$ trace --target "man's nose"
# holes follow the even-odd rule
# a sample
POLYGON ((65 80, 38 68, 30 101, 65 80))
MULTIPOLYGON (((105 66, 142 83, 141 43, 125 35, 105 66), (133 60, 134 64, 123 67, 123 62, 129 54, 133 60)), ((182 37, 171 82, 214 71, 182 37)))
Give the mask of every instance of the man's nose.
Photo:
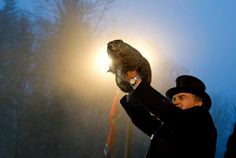
POLYGON ((179 99, 175 98, 176 99, 172 100, 172 103, 176 105, 179 104, 179 99))

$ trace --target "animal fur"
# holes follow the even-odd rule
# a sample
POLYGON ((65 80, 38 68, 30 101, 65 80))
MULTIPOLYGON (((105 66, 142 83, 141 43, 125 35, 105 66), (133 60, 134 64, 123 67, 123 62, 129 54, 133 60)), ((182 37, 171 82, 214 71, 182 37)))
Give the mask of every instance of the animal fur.
POLYGON ((125 76, 126 76, 128 71, 135 70, 137 70, 139 75, 142 80, 142 82, 145 82, 149 84, 151 83, 151 68, 149 62, 142 56, 140 52, 128 44, 119 39, 118 40, 114 40, 109 42, 107 46, 107 52, 112 61, 112 63, 109 68, 109 71, 115 74, 116 76, 116 82, 118 86, 122 91, 127 92, 131 92, 132 88, 128 82, 124 80, 125 76))

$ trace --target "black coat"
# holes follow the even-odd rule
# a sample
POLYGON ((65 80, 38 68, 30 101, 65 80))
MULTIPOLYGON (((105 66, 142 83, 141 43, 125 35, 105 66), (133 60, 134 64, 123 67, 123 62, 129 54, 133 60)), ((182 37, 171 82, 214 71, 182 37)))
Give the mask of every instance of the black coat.
POLYGON ((121 104, 135 125, 146 134, 151 137, 151 141, 149 149, 146 157, 149 158, 214 158, 215 153, 217 132, 215 127, 211 116, 208 110, 201 106, 194 107, 186 110, 183 110, 173 105, 169 100, 154 89, 151 86, 141 82, 137 88, 132 94, 128 96, 124 96, 121 100, 121 104))

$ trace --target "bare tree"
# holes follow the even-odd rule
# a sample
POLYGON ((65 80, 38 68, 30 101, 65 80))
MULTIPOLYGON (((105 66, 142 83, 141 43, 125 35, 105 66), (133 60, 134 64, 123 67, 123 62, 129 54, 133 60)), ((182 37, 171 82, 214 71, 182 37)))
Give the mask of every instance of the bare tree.
POLYGON ((39 136, 44 142, 39 141, 37 147, 40 143, 44 157, 68 157, 72 157, 76 155, 83 157, 93 157, 98 153, 102 154, 102 148, 105 142, 102 142, 104 136, 96 133, 100 131, 91 130, 105 119, 100 119, 101 114, 105 112, 101 110, 92 109, 94 105, 84 102, 84 90, 90 88, 86 85, 91 85, 92 81, 88 78, 89 74, 86 70, 88 65, 87 62, 89 54, 92 53, 91 48, 95 33, 94 24, 94 20, 91 15, 94 14, 94 18, 101 17, 104 12, 98 13, 95 8, 100 1, 91 2, 79 0, 60 0, 46 1, 42 0, 38 2, 42 11, 42 14, 35 16, 39 18, 38 24, 43 27, 38 29, 37 35, 42 33, 43 37, 39 36, 38 40, 42 43, 37 47, 36 64, 35 79, 33 82, 33 103, 35 109, 41 105, 45 106, 48 110, 44 111, 38 108, 38 112, 32 114, 34 118, 30 124, 37 122, 36 129, 41 130, 39 136), (42 120, 38 113, 43 114, 47 122, 42 120), (43 132, 41 127, 47 128, 47 133, 43 132))

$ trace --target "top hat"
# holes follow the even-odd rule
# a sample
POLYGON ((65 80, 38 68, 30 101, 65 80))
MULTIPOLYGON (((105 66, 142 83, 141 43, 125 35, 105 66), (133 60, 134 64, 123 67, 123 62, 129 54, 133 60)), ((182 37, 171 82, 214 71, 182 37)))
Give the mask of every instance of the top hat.
POLYGON ((203 104, 203 106, 207 107, 209 110, 211 106, 211 99, 209 95, 205 92, 206 88, 205 84, 199 79, 193 76, 186 75, 182 75, 182 76, 177 77, 176 82, 176 87, 174 87, 166 91, 166 96, 171 100, 174 95, 178 93, 184 92, 193 94, 201 98, 202 98, 203 104))

